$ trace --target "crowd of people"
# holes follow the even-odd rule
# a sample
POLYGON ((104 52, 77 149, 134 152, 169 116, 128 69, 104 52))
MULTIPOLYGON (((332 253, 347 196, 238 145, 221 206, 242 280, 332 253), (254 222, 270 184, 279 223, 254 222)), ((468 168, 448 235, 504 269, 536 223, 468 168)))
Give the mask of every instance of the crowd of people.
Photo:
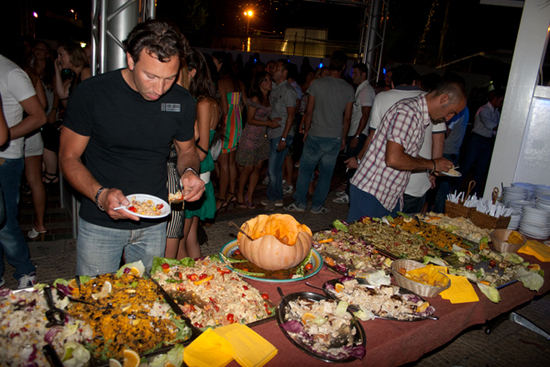
MULTIPOLYGON (((348 222, 364 216, 378 217, 399 212, 417 213, 429 207, 442 212, 446 194, 461 183, 440 176, 457 164, 469 120, 464 80, 455 74, 419 76, 411 65, 401 65, 387 72, 383 84, 373 87, 367 79, 367 65, 360 63, 352 65, 350 78, 346 73, 348 58, 344 51, 334 51, 327 67, 312 68, 306 56, 300 68, 283 58, 263 63, 257 53, 244 65, 229 53, 219 51, 208 55, 191 48, 183 35, 169 23, 154 20, 138 24, 124 42, 128 67, 91 78, 90 56, 74 41, 60 43, 54 53, 47 42, 35 41, 19 52, 0 55, 0 83, 3 111, 0 123, 0 194, 1 252, 15 269, 20 288, 36 282, 35 268, 30 260, 25 237, 17 221, 17 206, 23 171, 32 197, 36 217, 28 238, 45 236, 46 188, 59 182, 59 171, 81 197, 77 245, 77 275, 93 275, 117 271, 121 261, 131 262, 140 260, 148 267, 155 256, 174 258, 200 257, 200 221, 213 220, 219 211, 227 211, 230 206, 256 209, 255 192, 261 181, 267 186, 267 199, 260 202, 268 212, 283 206, 283 195, 293 193, 294 202, 282 209, 291 212, 329 213, 330 209, 325 205, 337 160, 345 159, 347 188, 337 193, 336 203, 350 205, 348 222), (127 194, 146 193, 162 198, 179 191, 183 194, 184 202, 172 203, 172 212, 167 221, 143 219, 118 207, 130 205, 127 194)), ((476 168, 476 178, 485 176, 504 94, 497 91, 476 115, 471 143, 484 149, 467 149, 465 166, 476 168)), ((5 268, 0 261, 0 277, 5 268)))

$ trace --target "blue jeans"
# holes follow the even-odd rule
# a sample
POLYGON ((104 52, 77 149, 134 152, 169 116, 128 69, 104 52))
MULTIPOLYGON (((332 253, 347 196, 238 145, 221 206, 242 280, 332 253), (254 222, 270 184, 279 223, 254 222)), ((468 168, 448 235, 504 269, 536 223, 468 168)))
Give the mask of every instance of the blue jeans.
POLYGON ((373 218, 380 218, 388 215, 397 216, 397 212, 399 207, 399 202, 397 203, 395 208, 391 211, 387 210, 379 201, 376 197, 371 194, 359 189, 354 185, 350 185, 350 208, 348 214, 347 222, 352 223, 366 216, 373 218))
POLYGON ((311 210, 319 210, 324 204, 329 191, 333 172, 341 146, 341 138, 327 138, 308 135, 305 142, 300 162, 299 173, 296 186, 296 191, 294 195, 295 205, 303 209, 307 209, 307 197, 309 185, 313 176, 317 163, 319 166, 319 177, 313 197, 311 210))
POLYGON ((31 261, 29 249, 17 219, 18 212, 19 192, 20 182, 24 168, 24 157, 17 159, 5 159, 4 163, 0 165, 0 185, 3 192, 6 217, 5 225, 0 230, 0 278, 3 277, 5 267, 4 262, 4 254, 9 264, 15 268, 14 278, 19 279, 24 275, 29 275, 37 270, 31 261))
POLYGON ((423 196, 419 197, 412 196, 407 194, 404 194, 404 204, 402 212, 408 214, 412 214, 421 213, 423 207, 426 201, 427 194, 426 192, 423 196))
POLYGON ((147 228, 135 230, 125 230, 109 228, 96 225, 79 218, 79 230, 77 242, 77 265, 76 274, 94 276, 100 274, 116 272, 119 268, 123 252, 127 264, 141 260, 146 269, 152 267, 153 256, 163 257, 166 243, 166 221, 147 228))
POLYGON ((286 139, 286 148, 282 151, 278 152, 277 149, 280 141, 280 137, 270 139, 270 154, 268 164, 269 183, 267 189, 267 197, 269 201, 283 200, 282 173, 282 169, 283 163, 289 148, 292 144, 294 136, 288 135, 286 139))

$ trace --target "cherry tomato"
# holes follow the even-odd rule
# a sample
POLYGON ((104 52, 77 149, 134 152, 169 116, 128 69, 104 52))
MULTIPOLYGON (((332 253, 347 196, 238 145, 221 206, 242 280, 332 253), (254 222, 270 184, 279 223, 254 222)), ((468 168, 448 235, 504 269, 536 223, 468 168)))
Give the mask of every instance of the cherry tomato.
POLYGON ((313 267, 314 266, 310 263, 309 262, 306 266, 305 264, 305 270, 311 270, 313 267))
POLYGON ((203 325, 199 323, 196 322, 195 325, 196 327, 201 328, 203 327, 203 325))
POLYGON ((187 278, 192 281, 196 281, 198 279, 198 275, 196 274, 191 274, 186 276, 188 277, 187 278))
POLYGON ((262 299, 267 300, 269 299, 269 297, 267 293, 262 293, 264 294, 261 294, 262 299))
POLYGON ((170 267, 170 265, 166 263, 164 263, 160 266, 164 269, 169 269, 170 267))
POLYGON ((246 297, 246 296, 243 292, 242 295, 243 298, 246 297))
POLYGON ((183 276, 181 272, 177 272, 176 275, 179 279, 183 279, 183 276))
POLYGON ((245 285, 243 285, 243 289, 246 290, 250 289, 245 285))
POLYGON ((491 259, 489 263, 490 268, 491 267, 495 267, 497 264, 496 260, 492 259, 491 259))
POLYGON ((129 205, 128 210, 135 213, 136 211, 137 213, 137 209, 133 206, 130 206, 129 205))
POLYGON ((199 276, 199 280, 200 280, 204 279, 208 277, 208 274, 204 273, 199 276))
POLYGON ((163 208, 164 206, 165 205, 161 203, 156 205, 156 209, 160 209, 159 210, 163 208))
POLYGON ((231 323, 232 323, 236 322, 234 320, 234 315, 232 314, 228 314, 227 316, 227 320, 231 323))
POLYGON ((234 254, 237 255, 241 255, 241 253, 239 249, 238 249, 234 251, 234 254))
POLYGON ((471 271, 473 271, 473 266, 472 265, 468 265, 467 267, 466 265, 466 270, 471 271))
POLYGON ((272 313, 269 309, 267 304, 265 303, 264 302, 264 306, 267 313, 269 315, 272 313))

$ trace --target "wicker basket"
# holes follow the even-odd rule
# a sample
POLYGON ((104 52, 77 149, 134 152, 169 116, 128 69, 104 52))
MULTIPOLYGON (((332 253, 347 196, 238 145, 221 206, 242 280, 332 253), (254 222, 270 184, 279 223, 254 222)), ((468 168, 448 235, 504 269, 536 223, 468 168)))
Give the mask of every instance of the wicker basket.
POLYGON ((403 259, 393 261, 391 268, 394 277, 397 285, 413 292, 422 297, 434 297, 444 290, 448 289, 450 287, 451 283, 450 279, 445 287, 439 287, 431 286, 419 283, 407 278, 399 273, 399 269, 403 268, 407 270, 407 271, 415 269, 424 267, 425 265, 416 261, 403 259))
POLYGON ((471 208, 465 207, 464 205, 455 203, 448 200, 446 200, 445 205, 445 214, 450 217, 453 218, 461 217, 468 218, 470 214, 471 208))
POLYGON ((507 252, 509 253, 516 252, 525 244, 527 240, 526 236, 518 232, 523 240, 522 244, 511 244, 506 241, 510 235, 514 230, 502 229, 496 229, 490 233, 492 243, 490 245, 491 249, 500 252, 507 252))
POLYGON ((502 217, 496 218, 487 214, 480 212, 473 208, 470 212, 470 218, 473 223, 477 226, 481 228, 488 229, 506 229, 508 226, 511 218, 510 216, 506 217, 502 217))

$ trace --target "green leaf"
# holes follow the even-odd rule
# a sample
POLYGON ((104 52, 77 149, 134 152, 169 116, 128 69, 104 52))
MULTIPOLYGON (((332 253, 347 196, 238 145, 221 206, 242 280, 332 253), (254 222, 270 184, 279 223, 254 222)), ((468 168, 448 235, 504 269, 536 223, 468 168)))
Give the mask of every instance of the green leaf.
POLYGON ((501 300, 499 292, 494 286, 490 286, 479 282, 477 284, 482 293, 491 301, 494 303, 498 303, 501 300))
POLYGON ((334 228, 335 228, 340 231, 347 232, 349 231, 349 228, 339 220, 335 220, 333 223, 334 228))

